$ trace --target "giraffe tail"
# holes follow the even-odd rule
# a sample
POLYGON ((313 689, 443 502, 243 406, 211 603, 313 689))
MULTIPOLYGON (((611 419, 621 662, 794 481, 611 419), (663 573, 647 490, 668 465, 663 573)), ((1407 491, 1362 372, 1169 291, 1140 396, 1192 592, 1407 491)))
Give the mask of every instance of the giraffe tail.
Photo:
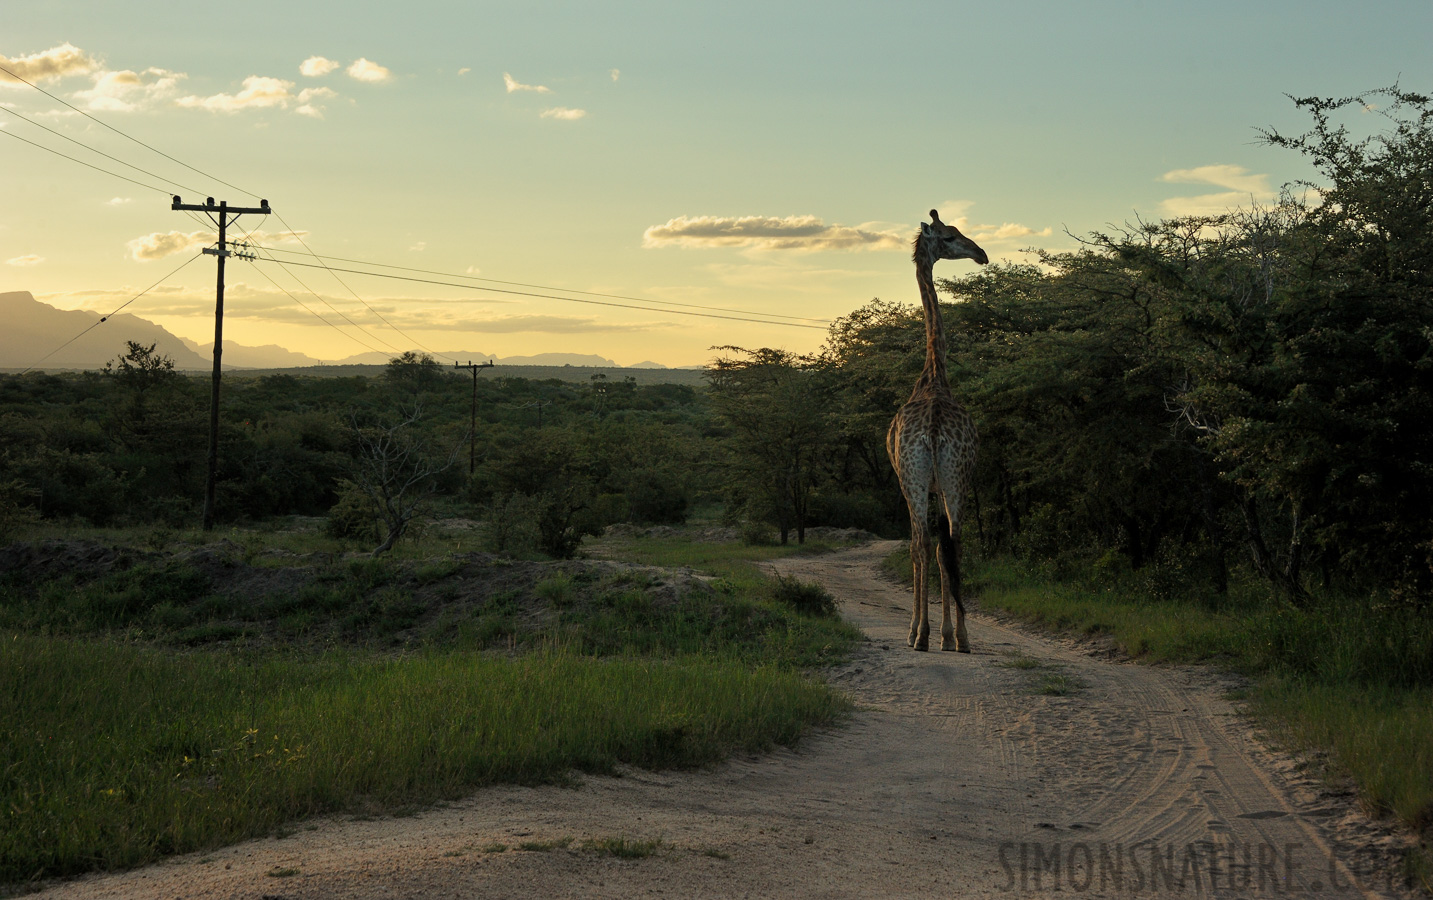
POLYGON ((954 593, 959 604, 959 588, 960 568, 959 555, 956 542, 952 533, 951 524, 946 515, 942 511, 937 518, 937 551, 940 555, 940 559, 948 575, 952 580, 954 593))

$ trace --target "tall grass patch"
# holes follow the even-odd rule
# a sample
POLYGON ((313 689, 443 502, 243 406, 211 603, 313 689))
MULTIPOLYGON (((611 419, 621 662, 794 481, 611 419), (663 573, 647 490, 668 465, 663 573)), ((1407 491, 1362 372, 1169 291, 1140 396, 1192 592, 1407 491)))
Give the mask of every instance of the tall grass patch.
POLYGON ((552 651, 511 659, 445 652, 387 658, 341 651, 303 655, 171 652, 101 641, 9 633, 0 645, 0 714, 7 767, 0 782, 0 883, 133 865, 270 832, 286 821, 323 812, 436 800, 494 782, 540 783, 564 780, 569 771, 608 772, 620 764, 655 768, 707 764, 735 750, 758 750, 794 742, 811 726, 841 719, 849 704, 829 689, 788 669, 717 659, 599 659, 552 651))

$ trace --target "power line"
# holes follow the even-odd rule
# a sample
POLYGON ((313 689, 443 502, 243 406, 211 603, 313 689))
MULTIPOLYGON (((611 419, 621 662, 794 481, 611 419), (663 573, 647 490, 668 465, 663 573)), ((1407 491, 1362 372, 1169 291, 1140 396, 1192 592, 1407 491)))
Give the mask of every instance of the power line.
MULTIPOLYGON (((19 136, 11 132, 0 129, 0 133, 3 133, 16 139, 41 149, 55 154, 73 162, 78 163, 87 167, 93 169, 120 179, 139 186, 148 188, 159 192, 168 195, 171 193, 168 189, 156 187, 152 185, 145 184, 136 180, 105 169, 99 167, 92 164, 60 152, 55 150, 51 148, 19 136)), ((97 154, 103 156, 112 160, 142 173, 177 186, 184 188, 188 190, 195 190, 192 188, 190 188, 178 182, 171 181, 155 173, 150 172, 141 168, 125 162, 124 161, 96 149, 82 142, 75 139, 71 138, 45 126, 38 123, 34 122, 26 117, 17 113, 12 110, 6 110, 13 113, 26 121, 36 125, 41 128, 80 146, 97 154)), ((344 317, 353 327, 357 328, 361 331, 363 331, 363 327, 357 323, 354 322, 346 316, 339 310, 335 308, 320 296, 312 291, 311 289, 308 289, 306 285, 303 285, 303 282, 295 277, 295 280, 305 287, 305 289, 312 293, 316 297, 321 300, 333 310, 337 314, 344 317)), ((306 309, 315 315, 327 324, 331 325, 332 327, 339 328, 333 325, 326 320, 320 315, 319 315, 296 298, 290 293, 284 289, 275 282, 264 272, 266 278, 268 278, 273 283, 287 294, 293 299, 306 309)), ((202 226, 209 224, 218 224, 216 223, 212 223, 212 217, 210 217, 211 221, 210 223, 206 223, 204 219, 200 218, 195 212, 188 210, 183 210, 185 214, 198 224, 202 226)), ((366 348, 375 352, 382 352, 373 347, 373 346, 355 338, 339 329, 341 334, 342 333, 354 340, 362 346, 366 347, 366 348)), ((249 238, 261 228, 263 223, 262 219, 259 224, 249 231, 249 232, 245 237, 244 241, 247 242, 249 238)), ((27 82, 26 83, 49 96, 53 99, 58 100, 63 103, 65 101, 57 99, 53 96, 34 85, 27 82)), ((396 348, 389 345, 380 338, 376 338, 376 336, 373 336, 381 343, 383 343, 395 352, 397 352, 396 348)), ((13 76, 14 72, 10 72, 2 66, 0 66, 0 71, 5 71, 13 76)), ((382 319, 382 316, 375 311, 373 311, 370 307, 370 311, 372 311, 382 319)), ((148 147, 148 146, 136 140, 136 139, 131 138, 129 139, 134 140, 142 145, 148 147)), ((53 355, 54 352, 58 352, 58 350, 63 348, 58 348, 54 351, 53 351, 48 355, 53 355)), ((111 129, 123 135, 123 132, 120 132, 116 129, 111 128, 111 129)), ((160 152, 160 155, 162 155, 166 156, 168 155, 156 150, 155 152, 160 152)), ((70 340, 72 341, 78 339, 79 335, 74 338, 70 340)), ((221 179, 214 179, 223 183, 221 179)), ((80 110, 75 110, 82 113, 84 112, 80 110)), ((89 116, 92 120, 95 117, 89 116)), ((286 222, 284 227, 288 227, 286 222)), ((357 298, 362 302, 363 302, 361 298, 357 298)), ((291 271, 289 274, 293 277, 291 271)), ((106 123, 100 122, 101 125, 106 123)), ((129 137, 128 135, 124 135, 125 137, 129 137)), ((391 326, 392 328, 391 323, 387 323, 391 326)), ((148 148, 152 150, 155 148, 148 148)), ((183 162, 179 164, 184 165, 183 162)), ((205 173, 201 172, 201 174, 207 174, 205 173)), ((212 176, 206 176, 207 177, 214 177, 212 176)), ((23 81, 25 79, 19 79, 23 81)), ((186 166, 188 168, 194 168, 190 167, 186 166)), ((195 169, 194 171, 200 171, 195 169)), ((356 293, 354 297, 357 297, 356 293)), ((43 358, 42 360, 39 362, 43 362, 43 358)), ((169 158, 174 159, 171 157, 167 157, 169 158)), ((396 327, 394 330, 397 331, 396 327)), ((96 119, 95 121, 100 121, 96 119)), ((174 160, 177 162, 179 160, 174 160)), ((282 266, 282 263, 279 264, 282 266)), ((34 364, 38 365, 39 363, 34 364)), ((66 104, 67 106, 70 104, 66 104)))
POLYGON ((127 301, 108 314, 100 318, 85 329, 28 367, 20 373, 22 375, 42 364, 46 360, 86 334, 92 329, 105 322, 127 306, 157 287, 204 254, 200 253, 191 258, 156 282, 127 301))
MULTIPOLYGON (((275 214, 316 263, 290 262, 293 265, 325 269, 371 313, 390 328, 425 351, 451 360, 451 358, 428 348, 396 326, 359 296, 337 273, 341 272, 415 282, 481 290, 489 292, 627 309, 764 324, 825 330, 828 321, 814 318, 789 316, 779 314, 721 315, 717 312, 739 313, 744 311, 720 307, 711 307, 674 301, 655 301, 641 298, 595 292, 572 290, 453 274, 332 257, 337 260, 394 269, 420 272, 495 284, 505 284, 522 287, 536 287, 548 290, 562 290, 568 293, 610 298, 606 301, 448 282, 394 275, 383 273, 330 267, 279 214, 275 214), (609 300, 627 300, 650 305, 644 306, 613 302, 609 300), (694 312, 688 310, 710 310, 707 312, 694 312), (823 324, 803 324, 806 322, 818 322, 823 324), (759 319, 755 315, 766 316, 759 319), (782 319, 792 321, 772 321, 782 319)), ((185 168, 246 194, 257 195, 190 165, 112 126, 0 65, 0 71, 5 73, 107 129, 185 168)), ((142 187, 168 194, 168 190, 155 187, 101 168, 0 129, 4 133, 19 140, 101 172, 142 187)), ((275 262, 301 285, 351 325, 363 332, 363 328, 311 289, 285 268, 285 264, 271 255, 266 261, 275 262)), ((92 151, 141 172, 175 185, 179 184, 118 159, 63 135, 59 135, 92 151)), ((386 346, 396 348, 374 335, 370 335, 386 346)), ((276 248, 260 248, 272 254, 276 248)), ((298 251, 277 250, 277 252, 294 253, 298 251)))
POLYGON ((51 148, 19 136, 6 129, 0 129, 0 133, 84 166, 134 184, 167 195, 171 194, 170 190, 141 182, 123 175, 102 168, 51 148))
MULTIPOLYGON (((331 256, 323 256, 278 248, 265 248, 272 252, 287 253, 297 255, 313 255, 319 258, 385 268, 439 275, 497 284, 533 288, 614 299, 724 312, 747 313, 747 310, 659 300, 623 295, 563 288, 544 285, 494 279, 462 274, 331 256)), ((816 318, 762 313, 768 317, 829 324, 829 320, 816 318)))
POLYGON ((383 352, 345 331, 339 326, 327 320, 319 313, 300 300, 261 269, 257 270, 276 287, 299 305, 326 325, 333 328, 342 335, 371 351, 379 353, 383 352))
MULTIPOLYGON (((272 259, 265 260, 262 256, 255 261, 270 261, 274 262, 287 274, 292 278, 305 290, 325 305, 335 314, 342 318, 352 326, 368 336, 373 338, 394 352, 400 352, 394 347, 376 335, 369 332, 360 324, 355 322, 321 295, 316 292, 289 270, 288 265, 300 265, 310 267, 316 267, 311 264, 297 263, 285 263, 281 261, 272 259)), ((375 352, 383 352, 361 341, 357 341, 375 352)), ((327 323, 340 331, 340 333, 347 334, 338 326, 327 323)), ((321 320, 326 322, 328 321, 319 316, 321 320)), ((277 285, 271 277, 269 280, 277 285)), ((259 247, 258 249, 262 250, 266 248, 259 247)), ((289 294, 291 298, 294 296, 289 294)), ((305 309, 309 308, 305 305, 305 309)), ((265 272, 265 277, 268 277, 265 272)))
MULTIPOLYGON (((276 214, 283 225, 315 260, 326 270, 367 309, 396 332, 411 341, 424 351, 456 363, 456 359, 428 348, 395 326, 368 304, 324 262, 322 258, 311 250, 298 232, 290 226, 280 215, 276 214)), ((296 263, 296 265, 310 265, 296 263)))
MULTIPOLYGON (((332 272, 343 272, 397 280, 462 288, 497 293, 603 306, 633 309, 649 312, 660 312, 690 316, 749 322, 761 324, 827 330, 822 326, 791 322, 785 322, 741 316, 730 316, 668 308, 650 307, 596 300, 478 286, 351 269, 336 269, 323 265, 290 261, 290 265, 328 269, 332 272)), ((284 265, 271 257, 265 260, 261 256, 260 261, 271 261, 284 265)))
POLYGON ((107 129, 183 167, 226 186, 255 197, 260 195, 245 190, 179 160, 91 115, 85 111, 52 94, 0 64, 0 70, 74 111, 107 129))
MULTIPOLYGON (((109 130, 183 167, 243 193, 259 196, 190 165, 124 132, 93 116, 81 109, 54 95, 24 78, 5 66, 0 65, 0 70, 19 81, 31 87, 53 100, 82 115, 109 130)), ((133 184, 163 193, 167 195, 172 192, 167 189, 156 187, 99 167, 22 137, 0 128, 0 132, 23 142, 100 172, 107 174, 133 184)), ((51 129, 7 108, 9 112, 26 121, 95 153, 135 170, 167 183, 192 191, 195 189, 138 167, 105 153, 82 142, 51 129)), ((277 287, 322 321, 337 329, 361 345, 375 352, 381 352, 369 344, 343 332, 338 326, 334 325, 303 303, 282 287, 265 273, 266 277, 277 287)), ((286 272, 297 282, 326 305, 334 312, 358 330, 366 333, 362 326, 355 322, 321 296, 311 290, 304 283, 285 268, 286 272)), ((407 335, 395 326, 370 306, 355 292, 335 274, 335 278, 361 303, 371 312, 391 328, 408 339, 418 343, 416 340, 407 335)), ((280 220, 284 225, 300 242, 313 257, 321 262, 320 257, 312 251, 297 233, 279 216, 280 220)), ((370 335, 380 343, 397 352, 396 348, 374 335, 370 335)), ((202 225, 203 221, 192 212, 186 210, 185 213, 202 225)), ((263 225, 262 220, 259 225, 252 229, 246 237, 245 242, 263 225)), ((65 345, 45 356, 46 359, 65 345)), ((221 246, 218 251, 222 253, 227 249, 221 246)), ((283 263, 274 259, 283 269, 283 263)), ((66 345, 79 337, 77 334, 76 338, 72 338, 66 345)))
POLYGON ((0 107, 5 111, 35 126, 85 149, 146 175, 175 186, 191 191, 197 190, 139 167, 97 149, 34 120, 8 107, 0 107))

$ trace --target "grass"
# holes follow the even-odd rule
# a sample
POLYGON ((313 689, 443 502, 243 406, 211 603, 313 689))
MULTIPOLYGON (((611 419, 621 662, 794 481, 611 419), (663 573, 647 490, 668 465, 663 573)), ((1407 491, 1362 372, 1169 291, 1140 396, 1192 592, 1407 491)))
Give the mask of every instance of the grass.
MULTIPOLYGON (((623 765, 653 768, 707 765, 733 753, 792 744, 813 727, 842 720, 851 704, 805 670, 842 659, 860 635, 836 618, 804 613, 775 597, 772 581, 741 556, 775 557, 792 549, 629 542, 625 550, 647 562, 666 555, 710 573, 707 581, 673 579, 640 569, 610 572, 580 563, 531 563, 453 556, 317 561, 282 573, 263 563, 265 549, 285 549, 281 532, 238 537, 238 562, 200 564, 131 544, 136 561, 104 571, 66 571, 48 581, 11 577, 0 588, 0 886, 131 866, 260 835, 292 833, 293 823, 319 813, 399 814, 491 783, 563 783, 575 772, 608 773, 623 765), (231 593, 224 579, 236 573, 272 588, 231 593)), ((656 846, 620 842, 600 851, 633 858, 656 846)), ((330 539, 305 533, 286 546, 304 548, 330 539)))
POLYGON ((589 548, 602 555, 638 564, 674 568, 688 567, 717 576, 742 577, 753 570, 756 564, 794 555, 830 552, 835 546, 827 542, 812 540, 803 545, 796 544, 763 546, 726 542, 703 541, 682 537, 664 538, 609 538, 590 543, 589 548))
POLYGON ((645 841, 630 840, 620 836, 583 841, 581 847, 585 850, 623 859, 643 859, 655 854, 665 846, 661 839, 645 841))
POLYGON ((1053 670, 1059 668, 1050 663, 1020 654, 1011 656, 999 665, 1027 672, 1035 676, 1030 683, 1031 693, 1049 696, 1066 696, 1076 693, 1085 686, 1078 678, 1053 670))
MULTIPOLYGON (((25 574, 0 580, 0 629, 61 635, 123 635, 126 639, 178 647, 229 645, 317 649, 337 645, 357 647, 533 650, 559 645, 574 652, 592 655, 634 654, 672 657, 687 654, 735 655, 754 663, 780 662, 800 667, 821 666, 842 655, 859 636, 833 616, 834 602, 817 587, 785 579, 773 582, 753 566, 724 559, 714 581, 660 578, 645 570, 605 572, 583 563, 516 563, 485 557, 409 562, 367 558, 294 569, 267 588, 236 589, 179 558, 145 558, 95 577, 72 572, 41 583, 25 574)), ((222 570, 252 584, 263 582, 266 570, 236 562, 222 570)))
POLYGON ((1034 688, 1034 692, 1041 695, 1063 697, 1079 691, 1084 686, 1077 678, 1060 673, 1048 672, 1041 674, 1034 688))
MULTIPOLYGON (((1062 632, 1107 636, 1125 653, 1148 662, 1210 662, 1250 675, 1254 685, 1243 695, 1251 710, 1294 748, 1330 751, 1329 775, 1351 777, 1367 810, 1374 815, 1387 814, 1424 836, 1424 848, 1409 855, 1407 867, 1411 880, 1433 893, 1433 738, 1433 619, 1425 611, 1364 598, 1316 597, 1300 608, 1271 596, 1255 579, 1234 580, 1227 598, 1151 596, 1132 580, 1110 577, 1057 582, 1011 560, 977 560, 970 580, 984 608, 1005 610, 1023 620, 1062 632)), ((1043 673, 1038 690, 1057 695, 1070 689, 1054 674, 1043 673)), ((896 574, 909 564, 894 556, 887 563, 896 574)), ((1023 659, 1006 664, 1025 669, 1023 659)))
POLYGON ((117 643, 11 633, 0 645, 0 721, 7 722, 5 778, 0 783, 0 881, 9 882, 129 866, 270 832, 287 821, 318 813, 425 802, 462 795, 481 784, 562 782, 571 770, 604 773, 621 764, 653 768, 706 764, 737 750, 761 750, 795 741, 814 724, 838 721, 848 702, 793 670, 717 659, 599 659, 555 652, 506 659, 451 652, 389 658, 339 651, 316 655, 181 654, 117 643))

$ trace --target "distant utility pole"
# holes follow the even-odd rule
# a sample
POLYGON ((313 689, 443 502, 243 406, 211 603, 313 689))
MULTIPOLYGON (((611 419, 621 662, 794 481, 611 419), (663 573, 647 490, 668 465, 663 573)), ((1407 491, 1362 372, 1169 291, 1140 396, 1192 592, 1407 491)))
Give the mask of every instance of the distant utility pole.
POLYGON ((470 359, 466 366, 460 365, 455 359, 455 368, 466 368, 471 370, 473 383, 470 425, 470 461, 469 472, 471 477, 474 473, 475 467, 476 406, 477 402, 477 377, 479 369, 493 367, 495 363, 491 360, 485 363, 473 364, 470 359))
POLYGON ((553 401, 549 400, 544 401, 538 400, 529 403, 517 408, 527 409, 528 408, 535 408, 537 412, 537 428, 542 429, 542 409, 547 406, 551 405, 553 401))
POLYGON ((262 200, 259 208, 228 207, 226 201, 216 204, 212 196, 203 204, 183 204, 179 195, 173 195, 172 211, 195 211, 207 213, 212 220, 217 212, 218 239, 217 248, 204 248, 203 253, 218 256, 216 295, 215 331, 208 454, 202 529, 209 532, 213 526, 215 486, 218 456, 218 425, 220 395, 225 258, 232 255, 251 260, 254 255, 228 249, 226 230, 231 218, 244 214, 258 214, 269 215, 271 211, 267 200, 262 200))

